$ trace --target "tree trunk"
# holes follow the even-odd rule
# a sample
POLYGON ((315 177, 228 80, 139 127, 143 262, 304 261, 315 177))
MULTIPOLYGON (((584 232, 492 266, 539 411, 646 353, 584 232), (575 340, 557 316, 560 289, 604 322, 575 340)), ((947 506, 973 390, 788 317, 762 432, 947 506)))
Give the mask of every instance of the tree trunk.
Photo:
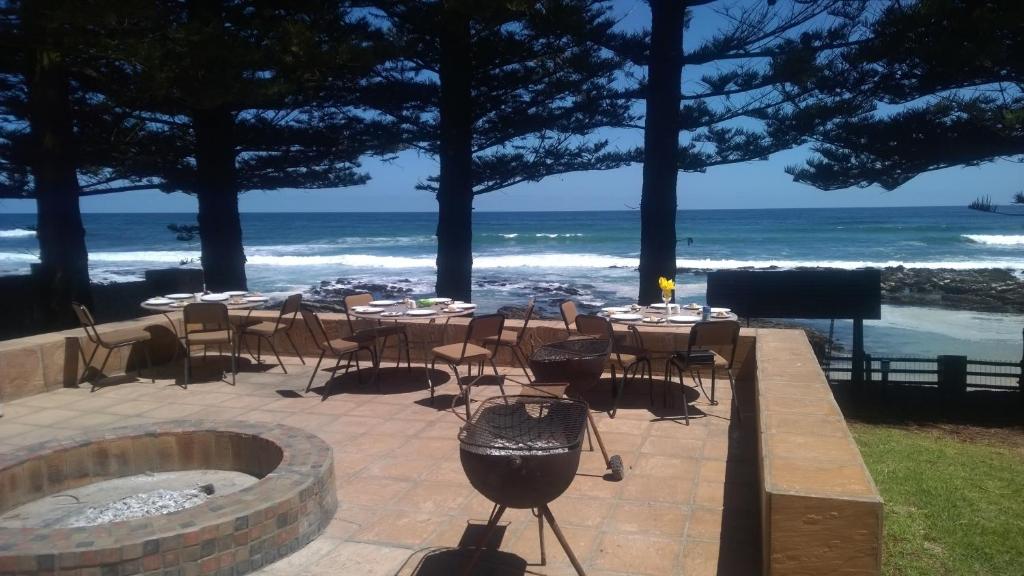
POLYGON ((470 23, 468 15, 456 9, 446 7, 440 41, 440 127, 439 152, 440 172, 438 192, 437 257, 436 294, 470 302, 472 274, 472 209, 473 199, 472 154, 473 117, 472 112, 470 42, 470 23))
MULTIPOLYGON (((69 89, 69 84, 60 54, 43 46, 29 50, 26 74, 30 128, 33 158, 31 164, 37 207, 37 234, 41 262, 36 271, 41 321, 47 329, 72 327, 77 321, 70 304, 75 301, 92 306, 85 232, 81 217, 69 89)), ((23 10, 27 28, 37 31, 36 38, 45 44, 47 37, 44 22, 37 22, 29 10, 23 10)))
POLYGON ((224 107, 194 111, 193 120, 196 137, 196 166, 197 170, 196 191, 198 202, 198 221, 201 244, 201 253, 205 286, 210 291, 243 290, 247 288, 242 232, 238 207, 235 151, 232 136, 234 121, 232 113, 224 107))
POLYGON ((652 25, 648 72, 644 142, 645 147, 641 207, 641 248, 639 268, 639 300, 641 304, 661 301, 657 281, 659 276, 674 278, 676 273, 676 228, 679 122, 681 91, 683 21, 686 4, 678 0, 651 0, 652 25))

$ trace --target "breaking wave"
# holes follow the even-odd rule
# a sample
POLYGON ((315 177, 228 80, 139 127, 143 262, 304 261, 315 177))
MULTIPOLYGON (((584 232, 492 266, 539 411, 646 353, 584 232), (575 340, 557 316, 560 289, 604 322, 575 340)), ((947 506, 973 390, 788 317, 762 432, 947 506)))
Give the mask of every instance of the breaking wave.
MULTIPOLYGON (((687 259, 677 259, 677 267, 689 269, 737 269, 741 268, 764 269, 787 269, 809 267, 852 269, 868 267, 882 268, 902 266, 907 268, 946 269, 962 270, 992 268, 1024 270, 1024 259, 997 259, 953 261, 924 261, 783 260, 687 259)), ((362 268, 401 269, 434 268, 435 255, 403 256, 386 256, 374 254, 343 254, 303 255, 291 253, 281 254, 269 247, 255 247, 247 250, 247 264, 255 266, 296 267, 339 266, 362 268)), ((579 269, 636 268, 640 261, 636 257, 581 253, 543 253, 539 254, 493 255, 478 256, 474 260, 474 269, 530 268, 558 269, 579 269)), ((199 258, 199 251, 125 251, 121 252, 90 252, 90 262, 105 263, 172 263, 176 265, 182 261, 199 258)), ((17 262, 35 262, 38 258, 35 254, 18 252, 0 252, 0 261, 17 262)))
POLYGON ((4 230, 0 230, 0 238, 22 238, 35 237, 36 233, 34 230, 19 228, 4 230))
POLYGON ((963 234, 962 237, 973 243, 998 246, 1024 246, 1024 235, 994 235, 972 234, 963 234))

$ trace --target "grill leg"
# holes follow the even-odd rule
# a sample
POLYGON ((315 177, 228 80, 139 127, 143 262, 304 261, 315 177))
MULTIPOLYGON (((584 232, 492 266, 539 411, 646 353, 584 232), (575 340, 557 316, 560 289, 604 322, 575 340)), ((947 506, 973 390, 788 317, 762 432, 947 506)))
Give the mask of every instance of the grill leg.
POLYGON ((587 413, 589 423, 589 427, 592 431, 593 437, 596 438, 599 447, 601 451, 607 467, 611 467, 610 460, 595 422, 588 408, 587 413))
POLYGON ((536 514, 538 522, 538 529, 540 553, 540 566, 546 566, 546 553, 544 541, 544 519, 538 510, 536 514))
POLYGON ((556 537, 579 576, 585 576, 585 572, 579 561, 575 556, 569 544, 562 533, 549 508, 546 504, 540 507, 540 511, 551 527, 556 537))
POLYGON ((463 571, 463 576, 470 576, 482 553, 487 542, 490 538, 495 530, 500 519, 506 509, 504 505, 498 507, 496 511, 489 520, 483 535, 476 545, 476 550, 469 563, 463 571))

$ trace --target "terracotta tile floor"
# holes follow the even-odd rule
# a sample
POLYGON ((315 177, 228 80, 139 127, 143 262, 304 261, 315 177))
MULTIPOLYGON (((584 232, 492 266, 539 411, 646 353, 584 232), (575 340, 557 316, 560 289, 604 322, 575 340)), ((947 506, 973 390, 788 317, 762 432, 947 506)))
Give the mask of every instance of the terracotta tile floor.
MULTIPOLYGON (((136 381, 98 388, 65 389, 8 403, 0 423, 0 450, 98 428, 175 418, 224 418, 287 423, 320 435, 334 447, 339 510, 324 534, 308 546, 259 572, 268 575, 456 574, 464 556, 452 550, 461 543, 475 543, 492 505, 472 489, 460 467, 456 434, 461 421, 448 410, 456 388, 447 373, 436 373, 434 378, 447 381, 438 388, 435 406, 429 404, 424 368, 382 370, 381 389, 357 382, 354 373, 334 380, 326 402, 317 394, 328 374, 319 374, 313 392, 304 393, 311 369, 287 358, 287 376, 276 366, 244 366, 234 387, 211 376, 183 390, 173 382, 181 367, 167 366, 166 379, 136 381)), ((717 387, 718 406, 689 389, 691 425, 683 425, 679 384, 673 386, 674 406, 662 407, 662 383, 655 381, 655 408, 650 407, 646 383, 628 387, 615 420, 603 412, 594 414, 610 453, 621 455, 627 471, 623 481, 607 480, 600 452, 584 450, 576 481, 550 508, 588 574, 757 575, 760 564, 754 432, 750 415, 741 424, 731 419, 729 386, 717 387)), ((475 574, 575 574, 549 528, 545 528, 547 566, 541 566, 536 521, 529 510, 511 510, 503 517, 499 552, 488 552, 475 574)), ((587 398, 595 409, 607 408, 610 394, 607 380, 587 398)), ((507 370, 509 394, 518 392, 519 370, 507 370)), ((496 386, 473 392, 477 399, 498 393, 496 386)))

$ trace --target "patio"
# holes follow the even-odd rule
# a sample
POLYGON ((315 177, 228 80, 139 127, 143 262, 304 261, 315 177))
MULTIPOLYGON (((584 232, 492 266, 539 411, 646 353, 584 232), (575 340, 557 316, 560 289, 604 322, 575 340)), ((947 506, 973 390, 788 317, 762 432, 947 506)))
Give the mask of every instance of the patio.
MULTIPOLYGON (((219 419, 288 424, 319 435, 333 447, 339 510, 322 535, 293 554, 267 566, 254 558, 249 569, 271 575, 361 574, 447 574, 460 559, 450 549, 475 543, 492 505, 472 489, 461 469, 456 435, 461 421, 447 409, 457 388, 446 373, 435 406, 431 406, 422 364, 409 371, 390 368, 381 371, 381 392, 368 383, 359 385, 354 373, 334 380, 331 397, 322 402, 317 389, 304 393, 311 368, 286 357, 289 373, 244 364, 235 386, 196 374, 198 380, 186 390, 174 384, 180 370, 178 363, 164 367, 163 379, 119 382, 90 392, 90 387, 63 388, 9 402, 0 421, 0 453, 24 445, 110 427, 170 420, 219 419)), ((604 478, 605 468, 599 451, 584 451, 579 471, 569 491, 552 504, 553 512, 588 574, 757 574, 761 568, 757 436, 752 412, 741 424, 730 419, 729 386, 718 386, 716 407, 691 390, 691 425, 683 424, 678 385, 673 407, 662 408, 660 381, 655 381, 656 408, 649 407, 646 384, 628 387, 615 420, 598 413, 597 422, 610 453, 621 455, 626 468, 625 479, 617 483, 604 478)), ((499 553, 488 553, 476 573, 523 574, 574 574, 551 532, 546 529, 547 566, 541 566, 535 518, 526 510, 516 510, 503 517, 499 553)), ((607 404, 608 386, 601 386, 589 400, 597 410, 607 404)), ((740 382, 745 408, 754 407, 752 382, 740 382)), ((507 369, 509 394, 519 391, 513 381, 526 381, 518 370, 507 369)), ((477 399, 499 392, 495 386, 473 392, 477 399)))

